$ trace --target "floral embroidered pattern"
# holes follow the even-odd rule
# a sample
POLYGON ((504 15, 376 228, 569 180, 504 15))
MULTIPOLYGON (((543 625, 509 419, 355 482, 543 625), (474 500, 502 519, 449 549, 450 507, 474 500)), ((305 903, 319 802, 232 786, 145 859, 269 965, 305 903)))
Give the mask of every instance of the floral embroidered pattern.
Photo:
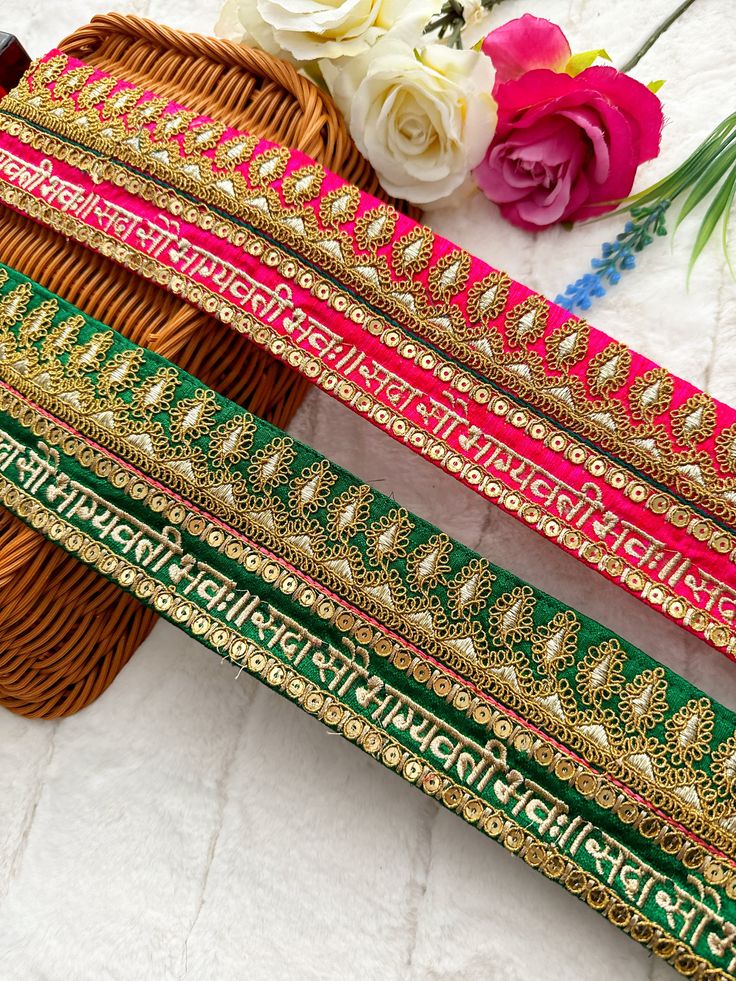
POLYGON ((311 451, 241 410, 177 370, 0 265, 0 500, 26 520, 217 650, 274 686, 432 794, 587 901, 691 976, 708 978, 709 963, 736 965, 731 911, 736 892, 736 816, 733 799, 736 752, 736 717, 609 632, 495 567, 311 451), (702 902, 708 888, 716 899, 678 926, 672 911, 677 903, 702 902))
MULTIPOLYGON (((342 383, 327 355, 318 363, 312 354, 299 360, 300 369, 374 421, 600 571, 732 655, 736 654, 736 594, 729 590, 730 566, 736 553, 736 487, 726 435, 735 424, 733 411, 717 403, 468 255, 329 174, 307 158, 225 128, 57 53, 37 65, 3 106, 7 118, 0 130, 18 132, 18 117, 120 161, 95 160, 89 171, 137 194, 155 194, 156 203, 233 243, 246 243, 247 234, 222 214, 243 217, 257 232, 246 253, 304 287, 332 320, 336 312, 376 337, 396 378, 417 366, 436 378, 427 410, 422 403, 411 416, 396 414, 402 395, 381 403, 367 380, 357 400, 353 380, 342 383), (528 489, 548 487, 547 478, 514 480, 527 463, 551 451, 582 480, 592 477, 605 501, 578 527, 576 505, 562 509, 532 500, 528 489), (532 440, 515 465, 503 463, 505 449, 489 442, 490 423, 466 423, 458 409, 503 418, 514 444, 532 440), (646 541, 668 543, 670 526, 679 543, 650 570, 646 541), (182 192, 180 198, 152 190, 145 180, 126 168, 141 169, 182 192), (635 529, 636 545, 618 532, 639 522, 635 529), (698 558, 701 567, 683 575, 681 566, 698 558), (493 453, 492 477, 482 456, 493 453)), ((160 265, 184 254, 186 243, 157 253, 157 264, 87 233, 64 203, 60 229, 101 248, 251 334, 263 337, 237 310, 160 265)), ((32 139, 67 160, 83 151, 38 132, 32 139)), ((298 321, 291 319, 282 356, 291 355, 298 321)), ((345 358, 362 379, 378 378, 377 371, 345 358)), ((0 162, 0 183, 18 164, 0 162)), ((301 352, 317 345, 314 332, 304 336, 301 352)), ((33 215, 47 221, 50 206, 43 202, 33 215)), ((35 177, 18 185, 26 194, 35 177)))
POLYGON ((239 410, 209 390, 183 384, 176 368, 63 310, 51 299, 36 303, 27 283, 10 281, 0 291, 0 376, 50 409, 60 406, 79 431, 131 459, 140 459, 162 482, 207 500, 207 507, 315 577, 455 670, 609 772, 617 774, 660 806, 736 854, 736 811, 719 770, 704 769, 702 761, 717 749, 710 699, 679 704, 662 669, 648 666, 590 621, 533 591, 369 488, 354 481, 318 455, 239 410))

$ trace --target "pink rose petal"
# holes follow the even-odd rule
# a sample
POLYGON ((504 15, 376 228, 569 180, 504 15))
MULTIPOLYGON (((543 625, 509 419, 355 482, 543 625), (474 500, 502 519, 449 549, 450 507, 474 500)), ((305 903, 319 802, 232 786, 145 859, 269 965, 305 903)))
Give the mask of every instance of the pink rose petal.
POLYGON ((562 30, 550 21, 526 14, 492 31, 484 40, 482 50, 493 62, 496 73, 496 86, 519 77, 531 69, 546 68, 562 72, 571 55, 569 44, 562 30))

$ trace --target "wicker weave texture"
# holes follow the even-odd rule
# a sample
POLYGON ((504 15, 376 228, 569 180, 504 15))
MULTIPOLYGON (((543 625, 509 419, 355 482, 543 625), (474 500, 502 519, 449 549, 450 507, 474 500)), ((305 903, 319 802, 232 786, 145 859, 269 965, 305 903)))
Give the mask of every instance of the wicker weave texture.
MULTIPOLYGON (((72 714, 101 695, 153 627, 156 617, 131 597, 69 557, 8 514, 0 511, 0 705, 25 716, 52 718, 72 714)), ((96 17, 60 45, 67 53, 233 125, 302 150, 351 181, 386 199, 372 170, 353 145, 344 122, 327 96, 287 64, 261 51, 240 47, 229 42, 180 32, 134 16, 112 14, 96 17)), ((0 259, 141 344, 162 354, 230 398, 277 425, 286 427, 301 401, 309 383, 202 312, 81 247, 6 210, 0 212, 0 259)))

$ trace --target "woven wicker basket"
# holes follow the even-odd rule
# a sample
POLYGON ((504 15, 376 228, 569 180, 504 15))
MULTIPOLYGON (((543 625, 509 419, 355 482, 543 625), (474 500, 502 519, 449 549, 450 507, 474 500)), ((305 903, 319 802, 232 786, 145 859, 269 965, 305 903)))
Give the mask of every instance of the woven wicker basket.
MULTIPOLYGON (((133 599, 44 540, 6 512, 0 511, 0 704, 22 715, 52 718, 77 712, 105 690, 153 627, 156 616, 133 599)), ((95 18, 60 44, 65 52, 231 124, 300 149, 353 182, 384 198, 374 173, 352 144, 344 123, 327 96, 288 65, 260 51, 240 47, 229 42, 182 33, 134 16, 111 14, 95 18)), ((166 356, 217 390, 281 427, 289 423, 309 383, 202 313, 98 256, 19 216, 0 212, 0 258, 137 342, 166 356)))

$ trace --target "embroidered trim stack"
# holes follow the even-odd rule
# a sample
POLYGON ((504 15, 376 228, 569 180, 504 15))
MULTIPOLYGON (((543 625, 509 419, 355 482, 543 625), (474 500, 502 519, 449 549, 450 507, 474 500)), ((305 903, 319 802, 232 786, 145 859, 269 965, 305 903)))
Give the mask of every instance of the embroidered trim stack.
POLYGON ((380 427, 606 576, 727 654, 736 657, 734 562, 736 550, 736 412, 463 251, 324 169, 305 155, 238 132, 55 51, 32 68, 0 108, 0 200, 131 268, 218 316, 380 427))
POLYGON ((553 879, 689 976, 715 981, 736 968, 736 716, 601 626, 485 560, 308 448, 210 390, 163 358, 136 345, 8 267, 0 266, 0 504, 221 655, 275 689, 553 879))
POLYGON ((234 130, 54 51, 29 71, 0 109, 0 200, 100 251, 199 305, 288 363, 360 414, 626 589, 730 655, 736 656, 734 566, 736 541, 736 413, 379 201, 330 173, 304 155, 234 130))

